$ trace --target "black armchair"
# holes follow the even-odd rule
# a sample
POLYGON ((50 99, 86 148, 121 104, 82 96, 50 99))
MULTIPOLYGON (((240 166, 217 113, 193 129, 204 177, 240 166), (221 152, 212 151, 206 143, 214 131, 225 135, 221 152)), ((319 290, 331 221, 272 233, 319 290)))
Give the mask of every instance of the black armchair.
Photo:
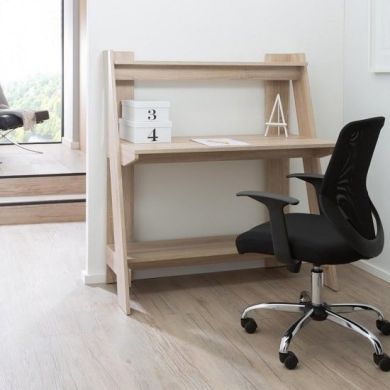
POLYGON ((373 361, 384 371, 390 371, 390 357, 384 354, 382 346, 376 335, 355 322, 338 314, 362 310, 374 312, 377 316, 376 326, 383 335, 390 335, 390 322, 384 319, 383 313, 378 309, 370 305, 356 303, 338 304, 326 304, 321 298, 323 265, 351 263, 360 259, 370 259, 381 253, 384 243, 384 233, 380 218, 368 195, 366 187, 366 179, 371 160, 379 135, 384 123, 383 116, 349 123, 341 131, 325 175, 309 174, 292 174, 287 177, 302 179, 315 187, 322 215, 295 213, 283 214, 284 206, 297 204, 299 200, 285 196, 253 191, 239 192, 237 196, 248 196, 266 205, 269 211, 270 221, 257 226, 238 236, 236 242, 238 253, 260 253, 273 254, 293 272, 299 272, 301 261, 313 263, 311 296, 306 292, 302 292, 298 303, 285 303, 279 302, 255 304, 247 307, 242 313, 241 324, 249 334, 255 332, 257 328, 255 320, 247 316, 252 310, 263 309, 279 310, 303 314, 287 331, 281 341, 279 352, 280 361, 289 369, 296 368, 298 361, 296 355, 288 349, 292 339, 309 320, 322 321, 328 319, 367 338, 374 348, 373 361))
POLYGON ((10 109, 2 88, 0 84, 0 139, 3 138, 14 145, 26 150, 38 153, 43 153, 40 151, 34 150, 21 145, 8 137, 9 134, 17 128, 25 126, 27 118, 26 119, 27 113, 33 124, 41 123, 49 119, 49 115, 48 111, 33 111, 26 113, 26 110, 20 110, 10 109))

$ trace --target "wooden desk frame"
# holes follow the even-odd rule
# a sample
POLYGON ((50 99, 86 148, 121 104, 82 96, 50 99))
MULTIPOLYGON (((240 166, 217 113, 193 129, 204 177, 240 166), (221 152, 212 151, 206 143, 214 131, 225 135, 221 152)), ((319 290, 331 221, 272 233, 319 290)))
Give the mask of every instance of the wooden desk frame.
MULTIPOLYGON (((260 159, 265 159, 265 191, 289 194, 289 183, 285 176, 289 173, 289 158, 302 157, 305 172, 321 173, 319 157, 331 154, 335 143, 316 139, 315 134, 315 124, 310 94, 307 67, 304 54, 266 54, 265 62, 253 63, 158 62, 134 61, 133 52, 122 52, 106 51, 105 55, 106 67, 106 94, 108 155, 107 252, 107 282, 117 282, 118 303, 126 314, 130 314, 130 296, 131 270, 142 268, 220 262, 237 259, 233 236, 226 236, 145 242, 134 242, 133 236, 134 180, 134 165, 141 163, 152 163, 260 159), (141 80, 265 80, 265 117, 269 117, 276 94, 280 94, 287 115, 289 108, 290 83, 293 89, 299 130, 299 137, 282 138, 255 136, 234 136, 234 138, 247 140, 251 145, 236 147, 212 148, 194 143, 183 137, 174 138, 172 144, 136 145, 119 139, 118 124, 121 109, 120 104, 121 100, 134 98, 134 82, 141 80)), ((326 268, 326 284, 333 289, 339 289, 334 265, 326 268)), ((319 213, 314 189, 308 184, 307 189, 310 212, 319 213)), ((265 255, 266 266, 277 266, 273 256, 265 255)))

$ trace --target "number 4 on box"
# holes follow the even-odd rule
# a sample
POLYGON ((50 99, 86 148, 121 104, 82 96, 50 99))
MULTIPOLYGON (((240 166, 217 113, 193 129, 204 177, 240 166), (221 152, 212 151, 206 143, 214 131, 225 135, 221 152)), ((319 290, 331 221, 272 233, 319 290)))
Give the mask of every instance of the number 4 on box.
POLYGON ((158 137, 156 134, 156 129, 153 129, 153 130, 148 137, 148 139, 150 139, 153 141, 151 142, 157 141, 158 137))

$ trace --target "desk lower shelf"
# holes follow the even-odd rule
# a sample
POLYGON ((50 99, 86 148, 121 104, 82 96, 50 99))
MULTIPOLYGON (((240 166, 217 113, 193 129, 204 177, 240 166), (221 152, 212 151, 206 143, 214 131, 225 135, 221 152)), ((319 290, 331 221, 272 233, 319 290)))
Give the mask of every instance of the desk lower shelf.
MULTIPOLYGON (((187 265, 225 262, 239 259, 242 260, 274 260, 276 265, 276 260, 274 256, 265 254, 253 255, 254 254, 238 255, 235 243, 235 235, 221 236, 181 239, 155 241, 137 242, 127 243, 128 250, 127 259, 129 268, 134 269, 141 269, 157 267, 187 265)), ((115 270, 115 253, 112 245, 107 245, 107 262, 111 269, 115 270)))

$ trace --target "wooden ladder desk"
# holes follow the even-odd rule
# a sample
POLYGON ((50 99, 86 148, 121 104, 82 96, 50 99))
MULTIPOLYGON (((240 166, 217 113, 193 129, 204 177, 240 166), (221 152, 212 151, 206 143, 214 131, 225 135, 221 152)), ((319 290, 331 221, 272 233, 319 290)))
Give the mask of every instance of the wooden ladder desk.
MULTIPOLYGON (((235 246, 235 236, 223 236, 140 242, 134 241, 133 233, 134 185, 134 169, 137 164, 158 163, 175 163, 205 161, 247 160, 265 159, 265 191, 289 194, 289 183, 287 177, 290 158, 302 158, 305 172, 320 173, 320 157, 331 155, 335 141, 322 140, 315 137, 313 113, 310 97, 306 63, 302 54, 268 55, 264 63, 225 63, 135 62, 132 52, 117 52, 107 51, 105 55, 107 71, 107 121, 109 178, 108 182, 107 233, 107 266, 108 282, 116 280, 119 305, 125 313, 130 314, 130 287, 132 270, 154 267, 223 262, 246 257, 237 253, 235 246), (284 108, 288 108, 290 79, 293 85, 299 130, 299 136, 281 137, 265 137, 261 135, 231 135, 227 136, 249 143, 243 146, 210 147, 193 142, 189 137, 173 137, 171 144, 135 144, 119 139, 118 120, 120 113, 120 100, 134 98, 134 80, 194 80, 252 79, 265 80, 266 116, 270 113, 276 94, 280 93, 284 108)), ((337 291, 337 276, 333 265, 326 268, 326 284, 337 291)), ((319 212, 314 189, 307 185, 309 206, 312 213, 319 212)), ((267 266, 279 265, 272 255, 259 255, 257 259, 264 258, 267 266)))

